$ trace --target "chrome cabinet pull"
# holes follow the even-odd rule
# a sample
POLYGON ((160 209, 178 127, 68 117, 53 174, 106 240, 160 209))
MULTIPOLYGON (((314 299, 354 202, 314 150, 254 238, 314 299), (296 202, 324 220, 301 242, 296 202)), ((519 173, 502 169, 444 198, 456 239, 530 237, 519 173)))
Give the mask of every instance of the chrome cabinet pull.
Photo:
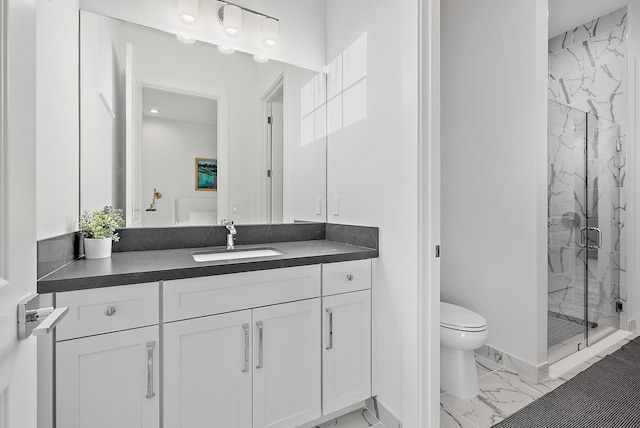
POLYGON ((153 352, 156 342, 155 341, 146 343, 147 351, 147 393, 146 398, 149 399, 154 397, 155 395, 153 388, 153 367, 154 363, 153 356, 153 352))
POLYGON ((263 368, 263 342, 264 344, 263 337, 263 322, 261 321, 257 321, 256 325, 258 329, 259 346, 258 353, 259 359, 258 364, 255 369, 259 369, 263 368))
POLYGON ((352 281, 354 278, 352 274, 348 274, 346 277, 348 281, 352 281))
POLYGON ((326 348, 326 350, 332 350, 333 348, 333 313, 332 308, 326 308, 326 312, 328 313, 329 317, 329 344, 326 348))
POLYGON ((247 323, 242 325, 242 327, 244 331, 245 347, 244 354, 244 367, 241 373, 245 373, 249 372, 249 354, 250 350, 249 337, 249 333, 250 325, 247 323))
POLYGON ((110 306, 106 308, 104 312, 106 316, 112 316, 116 313, 116 309, 114 306, 110 306))

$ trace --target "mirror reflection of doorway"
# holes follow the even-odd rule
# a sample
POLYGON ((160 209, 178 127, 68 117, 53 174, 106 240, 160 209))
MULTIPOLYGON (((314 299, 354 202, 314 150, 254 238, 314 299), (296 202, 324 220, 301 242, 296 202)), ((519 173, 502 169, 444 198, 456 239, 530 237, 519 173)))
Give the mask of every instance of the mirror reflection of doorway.
POLYGON ((267 122, 268 126, 268 166, 269 192, 268 196, 270 217, 269 220, 272 223, 283 223, 283 140, 284 136, 283 111, 283 89, 281 86, 278 91, 268 103, 267 108, 269 118, 267 122))
POLYGON ((279 75, 259 100, 261 136, 260 151, 261 160, 259 160, 261 173, 259 180, 260 192, 262 196, 260 205, 262 221, 266 223, 284 223, 284 159, 285 155, 284 140, 284 103, 285 99, 284 92, 284 75, 279 75))
POLYGON ((142 84, 142 108, 141 139, 139 151, 134 150, 134 175, 136 171, 135 165, 139 165, 139 177, 140 183, 137 189, 140 193, 134 197, 142 207, 142 226, 153 226, 157 227, 215 225, 218 219, 218 191, 209 189, 198 189, 195 184, 196 166, 196 159, 205 159, 218 162, 217 128, 218 106, 215 99, 170 89, 154 87, 142 84), (152 201, 155 189, 162 193, 162 200, 154 201, 156 210, 146 209, 152 201), (139 159, 135 159, 135 153, 139 153, 139 159))

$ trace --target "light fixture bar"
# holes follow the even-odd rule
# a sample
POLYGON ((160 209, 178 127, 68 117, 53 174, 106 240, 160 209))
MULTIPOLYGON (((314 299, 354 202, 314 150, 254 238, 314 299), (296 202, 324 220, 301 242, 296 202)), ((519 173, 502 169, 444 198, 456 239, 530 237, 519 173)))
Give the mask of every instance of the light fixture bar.
POLYGON ((237 4, 233 3, 223 0, 216 0, 220 3, 222 3, 225 5, 230 5, 235 6, 243 10, 244 11, 249 12, 256 15, 272 19, 278 22, 279 22, 279 19, 251 9, 246 8, 237 4))

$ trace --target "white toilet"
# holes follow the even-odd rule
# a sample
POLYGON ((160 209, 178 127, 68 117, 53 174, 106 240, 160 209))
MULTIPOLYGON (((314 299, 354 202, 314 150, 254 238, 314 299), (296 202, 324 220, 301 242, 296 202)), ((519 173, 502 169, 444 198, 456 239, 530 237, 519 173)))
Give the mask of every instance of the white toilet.
POLYGON ((478 395, 479 391, 478 384, 478 377, 474 355, 474 350, 481 347, 486 343, 488 336, 487 322, 483 317, 468 309, 448 303, 440 302, 440 314, 441 389, 454 396, 463 399, 471 399, 478 395))

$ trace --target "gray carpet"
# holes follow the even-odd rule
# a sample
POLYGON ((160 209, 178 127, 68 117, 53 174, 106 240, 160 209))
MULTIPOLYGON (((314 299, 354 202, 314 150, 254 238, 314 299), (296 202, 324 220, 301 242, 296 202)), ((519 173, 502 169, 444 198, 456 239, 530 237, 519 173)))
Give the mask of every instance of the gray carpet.
POLYGON ((637 338, 552 391, 494 426, 504 428, 630 428, 640 427, 640 338, 637 338))

